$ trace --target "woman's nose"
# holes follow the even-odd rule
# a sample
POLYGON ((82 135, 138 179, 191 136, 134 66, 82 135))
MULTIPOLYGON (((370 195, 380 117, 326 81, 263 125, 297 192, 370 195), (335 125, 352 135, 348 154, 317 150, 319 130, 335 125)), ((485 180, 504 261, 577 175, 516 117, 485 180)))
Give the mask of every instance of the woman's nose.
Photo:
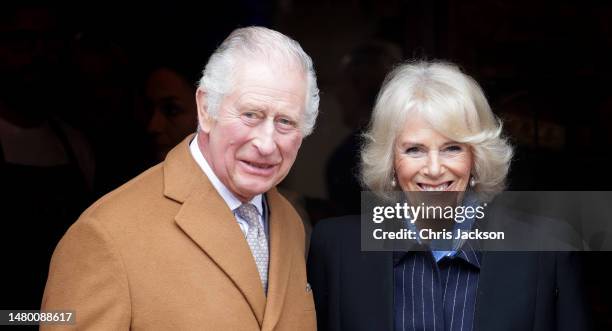
POLYGON ((428 156, 427 164, 424 169, 426 175, 430 176, 431 177, 437 177, 441 175, 442 171, 442 167, 440 164, 439 159, 437 153, 432 153, 432 154, 428 156))

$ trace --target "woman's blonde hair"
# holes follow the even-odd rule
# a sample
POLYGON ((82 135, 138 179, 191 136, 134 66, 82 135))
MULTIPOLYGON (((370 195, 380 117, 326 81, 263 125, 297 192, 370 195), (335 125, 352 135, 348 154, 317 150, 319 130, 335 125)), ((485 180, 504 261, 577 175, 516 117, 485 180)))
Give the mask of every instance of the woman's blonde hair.
POLYGON ((361 153, 361 180, 365 189, 373 191, 382 198, 389 198, 389 192, 396 190, 391 184, 394 174, 394 145, 406 122, 410 120, 411 115, 421 115, 436 130, 451 140, 469 145, 473 153, 472 175, 477 183, 472 189, 477 192, 481 192, 486 200, 503 190, 512 155, 512 148, 501 134, 502 130, 502 123, 492 112, 481 88, 475 80, 463 73, 456 65, 442 62, 417 62, 403 64, 394 69, 386 78, 378 95, 368 130, 364 135, 364 143, 361 153))

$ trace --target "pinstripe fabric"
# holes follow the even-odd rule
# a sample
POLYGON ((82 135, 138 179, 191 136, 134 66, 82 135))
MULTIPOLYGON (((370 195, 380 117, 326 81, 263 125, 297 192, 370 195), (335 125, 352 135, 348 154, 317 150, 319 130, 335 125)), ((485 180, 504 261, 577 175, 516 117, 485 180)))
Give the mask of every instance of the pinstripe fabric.
POLYGON ((476 296, 480 266, 480 253, 474 250, 469 242, 460 249, 448 256, 444 256, 437 262, 430 251, 394 252, 394 319, 396 331, 415 331, 419 330, 442 331, 468 331, 473 329, 476 296))

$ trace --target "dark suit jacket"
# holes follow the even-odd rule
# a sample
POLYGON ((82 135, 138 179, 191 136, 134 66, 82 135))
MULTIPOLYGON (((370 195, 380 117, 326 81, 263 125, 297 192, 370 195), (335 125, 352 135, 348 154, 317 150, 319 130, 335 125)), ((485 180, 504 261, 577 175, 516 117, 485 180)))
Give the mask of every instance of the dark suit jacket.
MULTIPOLYGON (((475 330, 532 330, 536 331, 555 330, 588 330, 580 274, 581 267, 575 253, 567 252, 483 252, 476 305, 475 330)), ((360 237, 360 216, 347 216, 339 218, 320 221, 313 233, 308 264, 308 277, 314 292, 319 330, 393 330, 393 263, 392 252, 362 252, 360 237)))

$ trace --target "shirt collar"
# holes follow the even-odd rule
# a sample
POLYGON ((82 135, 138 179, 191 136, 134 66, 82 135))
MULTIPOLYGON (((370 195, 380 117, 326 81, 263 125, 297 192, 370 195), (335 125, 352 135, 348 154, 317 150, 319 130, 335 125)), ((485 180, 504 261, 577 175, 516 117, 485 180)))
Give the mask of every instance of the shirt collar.
MULTIPOLYGON (((457 240, 453 239, 452 245, 453 249, 448 251, 444 250, 431 251, 433 257, 435 262, 438 263, 445 258, 450 259, 456 258, 461 259, 474 266, 475 267, 480 268, 480 262, 481 254, 478 241, 472 240, 457 240)), ((461 223, 455 223, 453 227, 453 233, 459 229, 462 231, 470 231, 475 225, 475 221, 474 217, 468 218, 467 218, 461 223)), ((467 192, 464 198, 463 203, 464 206, 477 206, 478 200, 475 194, 467 192)), ((394 252, 394 262, 396 266, 401 260, 410 250, 406 251, 398 251, 394 252)), ((429 250, 423 245, 422 245, 418 237, 416 239, 411 247, 416 250, 424 251, 429 250)), ((407 228, 416 231, 416 224, 407 221, 407 228)))
MULTIPOLYGON (((209 179, 213 186, 232 211, 239 207, 242 203, 219 179, 214 172, 206 160, 201 151, 198 142, 198 132, 189 145, 191 154, 196 162, 209 179)), ((256 207, 260 215, 263 215, 262 194, 258 194, 249 201, 251 203, 256 207)))
POLYGON ((416 254, 420 252, 431 252, 432 257, 436 263, 441 263, 441 262, 455 259, 462 260, 476 268, 481 269, 482 253, 478 249, 477 241, 468 240, 459 248, 455 251, 448 251, 453 254, 439 254, 442 256, 436 256, 436 254, 442 251, 428 251, 426 247, 415 242, 413 246, 412 245, 413 250, 401 251, 393 251, 393 265, 398 266, 408 254, 416 254))
POLYGON ((481 257, 482 255, 480 251, 474 248, 474 243, 472 240, 468 240, 458 249, 454 257, 454 258, 458 258, 463 260, 475 267, 480 269, 481 263, 481 257))

